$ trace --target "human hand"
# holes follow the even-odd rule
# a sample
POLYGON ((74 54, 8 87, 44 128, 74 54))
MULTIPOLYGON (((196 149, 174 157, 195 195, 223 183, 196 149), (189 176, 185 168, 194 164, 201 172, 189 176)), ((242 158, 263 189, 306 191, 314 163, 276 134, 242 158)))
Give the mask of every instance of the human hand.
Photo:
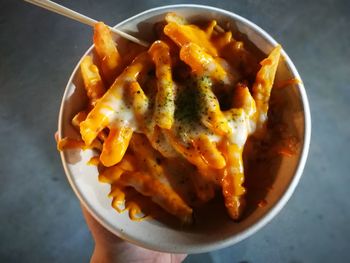
POLYGON ((107 263, 129 262, 138 263, 136 262, 149 263, 180 263, 185 259, 187 255, 183 254, 175 254, 163 253, 150 250, 139 247, 123 240, 119 238, 110 232, 102 226, 99 222, 94 219, 86 209, 82 205, 83 214, 86 220, 88 226, 95 242, 95 248, 92 255, 91 259, 91 263, 100 263, 109 262, 107 263))

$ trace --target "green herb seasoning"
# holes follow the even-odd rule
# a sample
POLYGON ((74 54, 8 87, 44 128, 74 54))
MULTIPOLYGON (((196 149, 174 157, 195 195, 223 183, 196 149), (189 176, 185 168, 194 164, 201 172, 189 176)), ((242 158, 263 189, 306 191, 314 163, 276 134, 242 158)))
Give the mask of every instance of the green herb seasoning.
MULTIPOLYGON (((199 95, 197 91, 193 85, 188 85, 180 88, 176 99, 175 118, 177 120, 183 124, 187 126, 188 125, 194 125, 199 122, 200 118, 200 100, 199 95)), ((191 82, 188 84, 192 84, 191 82)))

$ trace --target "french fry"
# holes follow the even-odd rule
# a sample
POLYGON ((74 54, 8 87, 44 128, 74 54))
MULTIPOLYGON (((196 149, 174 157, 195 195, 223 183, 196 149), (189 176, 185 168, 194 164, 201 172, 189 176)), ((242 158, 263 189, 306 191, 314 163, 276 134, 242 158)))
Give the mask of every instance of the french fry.
POLYGON ((101 143, 97 140, 95 140, 90 144, 92 145, 86 146, 86 144, 80 139, 76 139, 65 137, 57 141, 57 147, 58 151, 62 151, 72 149, 80 149, 84 150, 89 149, 93 149, 100 150, 102 147, 101 143))
POLYGON ((129 127, 125 126, 117 127, 112 127, 106 140, 103 145, 102 152, 100 156, 100 160, 104 166, 109 167, 119 163, 122 159, 129 145, 129 143, 133 133, 133 130, 129 127))
MULTIPOLYGON (((125 211, 125 208, 120 208, 123 206, 125 206, 125 197, 126 199, 125 191, 125 187, 122 187, 118 185, 113 185, 112 183, 110 194, 109 192, 108 197, 113 198, 111 206, 118 212, 121 213, 125 211)), ((100 181, 104 182, 103 180, 100 181)))
POLYGON ((232 32, 228 31, 229 32, 226 32, 216 35, 212 40, 220 54, 223 53, 224 48, 229 44, 232 42, 232 32))
POLYGON ((126 171, 136 171, 138 169, 137 164, 137 162, 135 156, 131 154, 128 153, 124 155, 123 159, 117 166, 126 171))
POLYGON ((256 74, 260 68, 257 58, 251 52, 247 50, 243 42, 235 40, 236 39, 231 38, 231 41, 224 46, 228 39, 227 38, 225 42, 221 40, 223 39, 215 40, 216 44, 220 46, 220 56, 226 60, 235 70, 241 72, 243 78, 255 78, 256 74))
POLYGON ((161 41, 155 41, 149 50, 149 54, 150 54, 156 66, 157 86, 157 92, 155 102, 155 108, 154 115, 155 121, 159 127, 165 129, 169 129, 172 127, 174 119, 175 103, 175 96, 176 94, 175 85, 172 78, 171 65, 171 59, 170 55, 169 48, 165 42, 161 41))
POLYGON ((174 158, 180 156, 172 146, 165 135, 165 132, 160 128, 156 125, 154 124, 145 131, 145 134, 150 142, 153 148, 160 152, 164 157, 169 158, 174 158))
POLYGON ((158 164, 157 160, 161 160, 162 156, 153 149, 146 137, 139 134, 134 134, 134 135, 130 144, 130 146, 134 153, 138 158, 140 160, 140 165, 144 165, 147 171, 152 175, 158 178, 162 178, 165 177, 165 171, 163 166, 159 164, 158 164))
POLYGON ((248 117, 249 118, 253 118, 253 117, 256 112, 256 105, 247 85, 243 83, 239 83, 235 88, 233 98, 232 104, 233 108, 242 108, 245 112, 248 117))
POLYGON ((127 172, 131 172, 135 171, 136 167, 136 162, 134 157, 130 154, 125 154, 123 160, 118 164, 111 167, 107 168, 101 173, 99 175, 99 181, 102 182, 111 184, 111 190, 108 196, 113 199, 112 202, 112 207, 120 213, 126 210, 120 207, 125 206, 126 188, 118 185, 118 181, 123 173, 127 172))
POLYGON ((260 63, 262 67, 257 74, 255 82, 252 89, 252 93, 256 104, 257 113, 256 117, 257 129, 263 128, 265 122, 266 122, 270 96, 273 85, 276 72, 279 61, 281 49, 281 45, 277 45, 272 51, 267 58, 260 63))
POLYGON ((135 117, 151 144, 153 148, 160 152, 164 157, 169 158, 173 158, 179 155, 176 152, 169 143, 163 133, 161 129, 158 127, 153 119, 146 125, 147 120, 146 116, 149 110, 149 100, 141 88, 138 82, 132 82, 130 85, 129 91, 132 102, 135 117))
POLYGON ((233 108, 224 113, 228 121, 230 129, 229 133, 227 135, 227 140, 226 145, 223 146, 222 151, 226 160, 226 172, 222 179, 222 190, 227 210, 231 218, 235 220, 239 219, 245 206, 245 202, 244 195, 246 191, 243 186, 244 180, 244 170, 242 156, 244 147, 248 137, 251 133, 255 131, 255 125, 254 121, 255 111, 255 103, 247 87, 243 85, 236 87, 234 98, 239 99, 235 106, 239 106, 239 108, 233 108))
POLYGON ((217 24, 217 21, 216 20, 212 20, 206 28, 205 31, 207 35, 208 38, 210 39, 215 31, 214 30, 217 24))
MULTIPOLYGON (((85 111, 80 111, 73 117, 72 121, 72 125, 79 131, 80 127, 80 123, 84 121, 85 120, 87 116, 87 112, 85 111)), ((99 131, 98 137, 93 141, 92 145, 94 145, 92 148, 99 150, 102 150, 103 145, 100 143, 102 143, 107 139, 107 135, 108 135, 105 131, 101 131, 100 133, 99 131)))
POLYGON ((155 24, 154 29, 155 34, 157 37, 157 39, 163 42, 168 46, 171 59, 172 68, 173 67, 178 66, 180 61, 178 54, 179 54, 179 50, 180 50, 177 44, 170 39, 164 32, 164 28, 167 23, 164 21, 165 22, 160 22, 155 24))
POLYGON ((81 111, 79 112, 74 116, 72 120, 72 124, 75 128, 79 129, 80 127, 80 123, 86 119, 87 115, 86 111, 81 111))
POLYGON ((69 149, 83 149, 85 146, 84 142, 82 140, 69 138, 66 137, 61 139, 57 141, 57 147, 58 151, 61 151, 69 149))
POLYGON ((132 82, 130 85, 129 91, 132 102, 134 113, 137 120, 139 124, 141 129, 147 137, 153 148, 160 152, 164 157, 169 158, 173 158, 178 156, 177 152, 173 148, 169 143, 163 133, 159 126, 156 125, 154 118, 148 121, 147 118, 147 114, 149 114, 149 98, 145 94, 141 88, 138 82, 132 82))
POLYGON ((209 168, 208 164, 204 162, 204 161, 198 153, 194 146, 192 144, 187 146, 182 143, 173 133, 172 131, 165 131, 164 133, 169 142, 174 149, 180 154, 189 162, 196 166, 197 168, 202 169, 207 169, 209 168))
POLYGON ((166 185, 156 178, 155 178, 144 172, 127 172, 121 175, 118 184, 124 186, 130 186, 136 189, 140 193, 145 196, 150 197, 154 202, 160 206, 166 211, 171 214, 177 217, 185 224, 190 224, 193 219, 192 217, 193 211, 182 199, 172 188, 166 185))
POLYGON ((180 53, 180 57, 182 61, 183 61, 190 66, 195 74, 199 76, 207 76, 211 78, 215 81, 228 85, 232 82, 232 78, 226 71, 210 54, 206 53, 204 49, 198 45, 194 43, 189 43, 182 46, 180 53))
POLYGON ((137 81, 135 81, 130 83, 129 92, 132 99, 133 111, 134 109, 135 116, 139 123, 143 123, 145 115, 148 110, 149 104, 149 100, 142 89, 137 81))
POLYGON ((120 178, 121 174, 125 172, 124 170, 117 166, 113 166, 108 168, 101 173, 99 175, 99 181, 106 183, 112 184, 116 182, 120 178))
POLYGON ((105 88, 100 75, 98 67, 95 65, 93 63, 91 56, 85 56, 82 61, 80 67, 84 83, 85 89, 91 105, 93 106, 95 104, 96 100, 103 96, 105 92, 105 88))
POLYGON ((151 65, 149 55, 146 53, 142 53, 135 59, 131 65, 127 67, 101 99, 99 99, 95 106, 89 113, 85 121, 81 122, 80 127, 80 131, 82 138, 88 146, 104 128, 109 126, 114 117, 116 117, 121 107, 128 108, 121 103, 124 103, 122 99, 124 92, 129 86, 130 82, 135 82, 141 73, 148 70, 151 65), (116 100, 119 103, 115 103, 116 100))
POLYGON ((194 187, 195 192, 197 197, 200 201, 204 203, 214 198, 215 194, 215 185, 201 174, 199 171, 195 171, 195 172, 190 174, 190 179, 194 187))
POLYGON ((244 176, 242 154, 243 149, 235 144, 228 144, 226 152, 227 164, 227 174, 223 176, 222 183, 222 192, 224 197, 225 205, 229 214, 232 219, 236 220, 240 218, 243 210, 245 206, 244 195, 246 190, 243 186, 244 176))
POLYGON ((215 169, 221 169, 225 167, 226 166, 226 162, 224 158, 217 148, 215 144, 209 140, 209 138, 205 135, 201 134, 197 139, 193 141, 194 147, 195 147, 202 158, 209 166, 215 169))
POLYGON ((213 45, 208 38, 207 33, 198 27, 194 25, 183 25, 171 22, 164 27, 164 33, 174 41, 181 48, 186 45, 192 43, 200 46, 207 52, 212 56, 217 57, 218 53, 216 49, 213 45))
POLYGON ((163 164, 158 161, 163 159, 152 147, 145 136, 138 134, 134 134, 130 144, 130 146, 136 158, 139 159, 139 167, 145 166, 144 167, 147 172, 143 173, 130 173, 128 178, 126 177, 121 177, 122 185, 127 184, 128 186, 132 186, 143 195, 150 196, 158 204, 164 208, 166 206, 166 210, 170 213, 180 218, 185 223, 190 223, 192 216, 192 210, 172 188, 167 177, 167 173, 163 164), (137 183, 133 180, 137 179, 137 183))
POLYGON ((125 154, 123 159, 122 160, 122 161, 115 165, 107 168, 99 175, 99 180, 103 182, 112 184, 116 183, 119 179, 122 173, 135 171, 137 168, 136 161, 134 156, 130 154, 125 154))
POLYGON ((117 75, 119 74, 122 66, 122 60, 116 46, 116 44, 113 39, 109 28, 102 22, 97 22, 94 27, 94 36, 93 38, 96 52, 100 60, 100 63, 104 78, 108 84, 112 84, 117 75))
POLYGON ((219 102, 215 95, 211 89, 211 82, 208 78, 202 77, 204 78, 199 79, 197 85, 197 91, 199 95, 201 108, 201 122, 210 130, 217 134, 221 135, 225 135, 228 131, 229 127, 228 126, 227 121, 220 108, 219 102))

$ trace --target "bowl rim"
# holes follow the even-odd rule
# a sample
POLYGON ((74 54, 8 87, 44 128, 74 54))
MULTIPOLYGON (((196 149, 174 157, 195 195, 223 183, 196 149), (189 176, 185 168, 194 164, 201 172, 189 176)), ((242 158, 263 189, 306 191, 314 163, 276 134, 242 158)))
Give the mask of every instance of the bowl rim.
MULTIPOLYGON (((163 252, 176 253, 201 253, 224 248, 237 243, 247 238, 255 233, 269 223, 282 209, 287 203, 294 192, 303 172, 309 151, 311 136, 311 117, 308 99, 303 83, 299 83, 298 88, 301 99, 304 118, 304 139, 300 155, 295 172, 287 188, 278 201, 271 207, 269 211, 253 224, 240 232, 226 239, 203 245, 193 245, 186 251, 180 250, 175 247, 165 249, 161 249, 155 244, 143 243, 139 242, 125 232, 122 232, 106 222, 102 216, 94 209, 79 191, 72 178, 73 177, 68 167, 65 159, 64 152, 60 152, 62 164, 67 178, 75 194, 83 205, 98 222, 112 233, 123 239, 128 241, 136 245, 149 249, 163 252)), ((251 28, 273 45, 276 46, 277 42, 265 31, 257 25, 249 20, 233 12, 219 8, 206 5, 188 4, 175 4, 162 6, 145 10, 120 22, 114 27, 117 28, 137 18, 146 14, 167 9, 185 8, 191 8, 217 12, 228 16, 251 28)), ((58 122, 58 130, 59 138, 62 138, 63 115, 65 100, 67 98, 69 87, 80 65, 82 60, 94 48, 94 44, 90 46, 80 59, 72 72, 65 88, 60 107, 58 122)), ((281 53, 284 58, 287 65, 296 78, 302 80, 295 66, 283 48, 281 53)))

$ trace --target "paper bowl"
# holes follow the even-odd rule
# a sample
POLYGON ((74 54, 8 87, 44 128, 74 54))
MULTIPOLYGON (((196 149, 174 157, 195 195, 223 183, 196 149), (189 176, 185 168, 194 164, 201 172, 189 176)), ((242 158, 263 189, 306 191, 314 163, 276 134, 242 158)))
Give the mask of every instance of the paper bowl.
MULTIPOLYGON (((302 174, 307 157, 310 140, 311 126, 309 106, 304 86, 300 84, 280 90, 287 101, 283 116, 299 141, 300 146, 297 154, 291 157, 282 157, 274 171, 274 178, 270 190, 265 195, 266 205, 262 207, 255 207, 239 222, 234 222, 228 217, 222 204, 215 206, 210 205, 196 217, 196 223, 189 227, 174 227, 170 225, 153 219, 139 222, 131 221, 127 212, 119 214, 111 206, 111 200, 108 196, 110 185, 99 182, 97 167, 86 165, 92 155, 91 151, 72 150, 61 152, 63 166, 72 188, 81 202, 97 221, 114 234, 137 245, 154 250, 177 253, 200 253, 222 248, 236 243, 250 236, 269 222, 285 205, 294 191, 302 174)), ((207 6, 191 5, 171 5, 148 10, 119 23, 116 27, 143 39, 150 40, 154 23, 163 20, 166 13, 171 11, 180 14, 191 21, 216 19, 218 23, 239 31, 258 49, 267 55, 277 43, 272 37, 259 27, 246 19, 227 11, 207 6)), ((78 137, 77 133, 70 123, 74 114, 81 110, 86 101, 78 62, 68 82, 62 101, 59 118, 59 137, 78 137)), ((283 50, 277 73, 276 81, 300 77, 294 65, 283 50)), ((84 55, 90 54, 94 56, 93 46, 84 55)))

